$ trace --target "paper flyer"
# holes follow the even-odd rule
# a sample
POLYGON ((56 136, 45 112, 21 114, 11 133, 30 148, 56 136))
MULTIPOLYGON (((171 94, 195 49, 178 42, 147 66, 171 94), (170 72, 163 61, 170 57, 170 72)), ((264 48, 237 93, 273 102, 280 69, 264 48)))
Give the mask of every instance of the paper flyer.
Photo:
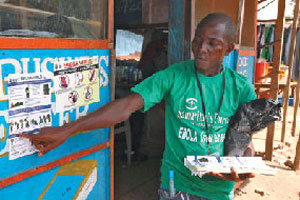
POLYGON ((51 113, 51 74, 33 73, 29 74, 10 74, 7 78, 7 85, 9 104, 9 159, 12 160, 24 156, 29 155, 37 151, 28 139, 19 137, 18 133, 33 134, 38 132, 42 127, 51 126, 52 122, 51 113))
POLYGON ((100 99, 99 94, 99 71, 98 67, 99 63, 97 55, 94 57, 81 59, 77 60, 69 61, 59 62, 55 64, 54 75, 54 85, 56 101, 56 112, 63 112, 69 110, 95 102, 99 102, 100 99))

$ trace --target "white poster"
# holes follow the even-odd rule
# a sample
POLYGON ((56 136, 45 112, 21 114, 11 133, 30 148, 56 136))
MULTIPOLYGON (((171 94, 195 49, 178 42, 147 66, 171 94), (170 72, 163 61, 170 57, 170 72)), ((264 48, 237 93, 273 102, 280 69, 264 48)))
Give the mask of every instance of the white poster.
POLYGON ((7 79, 9 106, 9 159, 11 160, 27 155, 29 155, 37 151, 28 139, 24 138, 20 138, 18 135, 19 133, 30 134, 35 134, 43 127, 52 125, 51 108, 51 74, 34 73, 30 74, 10 74, 7 79))
POLYGON ((95 102, 99 102, 100 99, 99 94, 99 70, 98 68, 99 64, 98 57, 96 56, 90 58, 86 58, 78 60, 59 62, 55 64, 54 79, 54 84, 56 100, 56 112, 63 112, 69 110, 95 102))

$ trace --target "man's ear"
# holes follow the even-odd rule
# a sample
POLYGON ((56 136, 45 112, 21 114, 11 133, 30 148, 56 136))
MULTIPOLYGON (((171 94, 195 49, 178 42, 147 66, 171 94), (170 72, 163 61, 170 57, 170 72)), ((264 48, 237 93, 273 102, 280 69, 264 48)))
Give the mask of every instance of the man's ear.
POLYGON ((234 43, 231 43, 227 45, 226 54, 226 56, 228 56, 230 52, 234 49, 234 43))

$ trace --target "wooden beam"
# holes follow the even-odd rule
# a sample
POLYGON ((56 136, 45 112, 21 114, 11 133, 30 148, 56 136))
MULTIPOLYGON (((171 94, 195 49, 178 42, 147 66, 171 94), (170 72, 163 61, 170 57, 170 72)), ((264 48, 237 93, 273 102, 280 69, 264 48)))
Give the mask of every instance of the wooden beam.
MULTIPOLYGON (((276 23, 275 36, 275 41, 279 40, 282 42, 275 43, 274 47, 273 68, 271 73, 270 98, 277 100, 278 96, 279 84, 279 70, 281 62, 282 44, 283 38, 283 34, 285 19, 285 0, 279 0, 278 3, 278 15, 276 23)), ((266 146, 266 159, 271 161, 272 160, 273 150, 273 143, 275 127, 275 124, 273 124, 268 127, 267 131, 266 146)))
POLYGON ((295 171, 299 171, 300 169, 300 134, 299 137, 298 142, 296 148, 296 153, 294 161, 294 169, 295 171))
POLYGON ((285 143, 284 142, 285 140, 286 122, 286 118, 288 106, 289 99, 289 95, 291 78, 291 73, 293 68, 294 62, 294 55, 296 43, 296 38, 298 23, 299 6, 299 2, 300 0, 297 0, 295 5, 294 12, 294 18, 292 32, 291 42, 289 56, 289 60, 288 67, 289 65, 288 71, 288 75, 286 84, 287 86, 285 90, 284 89, 283 97, 284 101, 282 102, 284 103, 283 110, 283 118, 282 125, 281 138, 281 142, 285 143))
POLYGON ((299 106, 300 90, 300 73, 299 71, 299 76, 297 85, 296 90, 296 94, 294 98, 295 101, 294 106, 294 115, 293 120, 291 133, 293 137, 295 137, 296 125, 297 118, 297 114, 299 106))
MULTIPOLYGON (((108 47, 110 50, 110 62, 111 82, 111 89, 110 87, 111 95, 111 101, 115 101, 115 70, 116 72, 115 65, 115 55, 116 57, 114 46, 114 0, 109 0, 108 3, 108 39, 109 43, 108 47)), ((110 178, 110 200, 114 200, 114 149, 114 126, 110 127, 110 178)))
POLYGON ((239 0, 239 4, 238 15, 236 31, 236 44, 239 44, 240 47, 241 44, 242 31, 244 19, 244 10, 245 0, 239 0))
MULTIPOLYGON (((114 159, 114 126, 111 126, 110 129, 110 176, 111 174, 110 181, 110 200, 114 200, 114 159)), ((113 45, 110 45, 109 47, 111 55, 110 59, 111 85, 110 92, 111 90, 111 101, 114 101, 115 99, 115 84, 116 66, 116 55, 115 50, 113 47, 113 45)))
POLYGON ((236 71, 239 71, 239 60, 240 54, 239 56, 239 51, 241 44, 241 40, 242 32, 244 17, 244 10, 245 0, 239 0, 239 6, 237 20, 236 33, 236 37, 235 42, 236 42, 235 46, 235 50, 237 50, 236 71))
POLYGON ((216 0, 211 0, 211 11, 216 11, 216 0))
POLYGON ((259 3, 258 4, 262 3, 268 0, 261 0, 257 2, 259 3))
POLYGON ((114 42, 114 0, 109 0, 108 3, 108 41, 110 42, 114 42))

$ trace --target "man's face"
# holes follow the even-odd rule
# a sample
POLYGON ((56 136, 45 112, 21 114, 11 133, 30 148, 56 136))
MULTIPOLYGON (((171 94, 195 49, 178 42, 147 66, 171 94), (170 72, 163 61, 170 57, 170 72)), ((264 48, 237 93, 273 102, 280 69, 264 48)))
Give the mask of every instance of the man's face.
POLYGON ((206 23, 198 26, 195 35, 195 37, 192 42, 192 49, 195 59, 195 64, 197 68, 200 72, 215 72, 215 71, 219 73, 224 56, 228 55, 233 48, 233 44, 228 44, 226 35, 225 24, 210 23, 206 23))

